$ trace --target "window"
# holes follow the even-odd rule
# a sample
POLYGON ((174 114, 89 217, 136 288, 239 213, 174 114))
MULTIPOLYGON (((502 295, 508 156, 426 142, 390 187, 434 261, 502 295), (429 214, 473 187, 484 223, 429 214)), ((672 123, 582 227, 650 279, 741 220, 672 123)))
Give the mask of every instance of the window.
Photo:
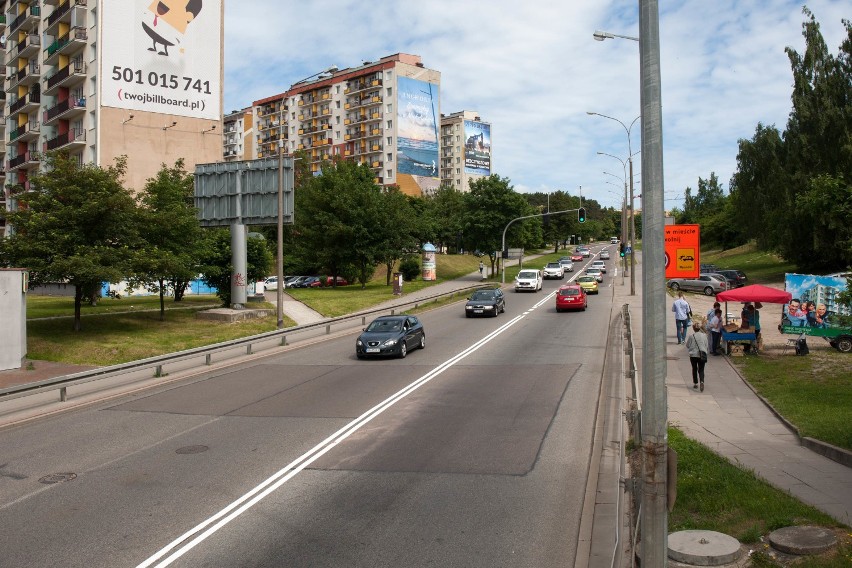
POLYGON ((456 168, 455 172, 457 174, 455 175, 460 175, 461 172, 460 168, 456 168))
POLYGON ((460 163, 460 156, 457 156, 455 160, 457 164, 460 163))
POLYGON ((388 80, 389 79, 392 77, 393 72, 392 70, 388 70, 384 73, 388 80))
POLYGON ((392 145, 392 137, 387 137, 387 143, 388 145, 392 145))
POLYGON ((392 178, 393 172, 393 170, 391 169, 387 169, 386 172, 386 177, 388 178, 392 178))
POLYGON ((456 179, 455 181, 456 185, 461 185, 461 181, 460 179, 456 179))
POLYGON ((385 155, 387 156, 386 161, 391 162, 393 161, 393 153, 390 153, 390 152, 385 155))
MULTIPOLYGON (((340 94, 340 85, 336 85, 338 86, 335 86, 335 94, 340 94)), ((338 104, 339 106, 339 101, 338 104)))
POLYGON ((388 87, 386 90, 387 92, 387 96, 390 97, 392 96, 392 87, 388 87))
POLYGON ((341 108, 339 99, 338 101, 335 101, 336 108, 339 109, 341 108))
POLYGON ((392 104, 388 104, 386 106, 388 114, 393 112, 393 106, 392 104))
POLYGON ((459 153, 460 151, 460 146, 456 146, 456 153, 459 153))
POLYGON ((388 129, 392 129, 393 128, 392 124, 392 120, 388 120, 387 123, 387 127, 388 129))

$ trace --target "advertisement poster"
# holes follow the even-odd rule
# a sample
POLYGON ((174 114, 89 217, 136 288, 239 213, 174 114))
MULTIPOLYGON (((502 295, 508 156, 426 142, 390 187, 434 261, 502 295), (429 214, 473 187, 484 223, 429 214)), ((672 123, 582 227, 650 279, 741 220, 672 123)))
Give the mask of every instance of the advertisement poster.
POLYGON ((698 278, 700 274, 700 225, 694 224, 682 224, 680 225, 668 225, 664 227, 664 246, 665 278, 698 278))
POLYGON ((837 319, 839 315, 850 315, 850 307, 839 303, 836 298, 838 294, 846 289, 846 279, 838 276, 825 276, 794 274, 787 273, 785 277, 785 290, 792 295, 790 302, 784 305, 781 314, 781 333, 800 334, 827 337, 835 337, 844 333, 848 334, 850 330, 839 325, 837 319))
POLYGON ((465 173, 486 176, 490 175, 491 171, 491 124, 468 120, 464 120, 465 147, 465 173))
POLYGON ((439 169, 438 133, 439 119, 439 86, 430 83, 400 76, 397 83, 398 95, 398 150, 397 173, 403 175, 407 174, 413 176, 423 192, 436 188, 439 184, 439 169))
POLYGON ((101 81, 103 106, 214 120, 220 119, 222 0, 114 0, 102 3, 99 9, 103 11, 103 45, 99 46, 98 52, 102 58, 101 81))

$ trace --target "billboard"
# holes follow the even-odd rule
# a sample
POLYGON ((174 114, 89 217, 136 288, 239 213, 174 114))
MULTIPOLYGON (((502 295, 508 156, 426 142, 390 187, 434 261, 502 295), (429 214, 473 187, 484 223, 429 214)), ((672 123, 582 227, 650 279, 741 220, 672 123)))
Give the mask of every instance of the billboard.
POLYGON ((188 0, 115 0, 102 3, 102 43, 98 50, 102 63, 100 75, 102 106, 214 120, 221 119, 221 68, 222 0, 188 0))
POLYGON ((785 290, 792 295, 791 300, 783 306, 781 315, 780 332, 790 334, 802 334, 832 338, 852 333, 850 329, 839 324, 837 316, 850 315, 850 306, 838 303, 838 294, 847 288, 846 278, 839 276, 826 276, 795 274, 787 273, 785 277, 785 290))
POLYGON ((465 120, 464 124, 465 146, 465 173, 470 174, 488 176, 491 172, 491 125, 477 121, 465 120))
POLYGON ((699 260, 700 256, 700 225, 694 224, 664 225, 665 241, 664 248, 665 278, 698 278, 700 274, 699 260))
POLYGON ((406 77, 398 77, 397 86, 398 98, 397 173, 401 175, 411 175, 423 192, 434 191, 440 184, 439 174, 438 128, 439 122, 439 86, 434 84, 406 77))

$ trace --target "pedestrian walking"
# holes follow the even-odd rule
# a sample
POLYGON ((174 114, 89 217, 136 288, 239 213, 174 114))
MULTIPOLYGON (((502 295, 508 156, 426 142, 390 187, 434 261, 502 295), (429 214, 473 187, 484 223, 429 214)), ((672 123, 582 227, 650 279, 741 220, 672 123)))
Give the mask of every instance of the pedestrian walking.
POLYGON ((682 291, 678 291, 678 297, 673 303, 671 310, 675 315, 677 338, 678 345, 686 341, 687 330, 692 315, 690 306, 684 298, 684 295, 682 291))
POLYGON ((708 339, 706 334, 701 328, 700 324, 696 322, 692 324, 693 332, 686 343, 692 368, 693 388, 704 392, 705 366, 707 361, 708 345, 708 339))
POLYGON ((481 260, 479 263, 479 270, 481 279, 484 279, 484 269, 485 267, 483 262, 481 260))

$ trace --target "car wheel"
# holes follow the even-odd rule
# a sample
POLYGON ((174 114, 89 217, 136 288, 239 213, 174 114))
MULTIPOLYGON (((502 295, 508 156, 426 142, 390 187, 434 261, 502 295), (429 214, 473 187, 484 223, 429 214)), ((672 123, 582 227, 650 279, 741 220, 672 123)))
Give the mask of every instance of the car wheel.
POLYGON ((714 295, 714 291, 712 287, 708 286, 704 288, 704 294, 708 296, 712 296, 714 295))
POLYGON ((841 336, 837 341, 837 348, 840 352, 847 353, 852 353, 852 337, 848 336, 841 336))
POLYGON ((675 282, 671 282, 673 283, 670 283, 670 288, 675 291, 678 291, 680 288, 679 284, 675 282))
POLYGON ((501 309, 500 308, 501 313, 505 313, 505 303, 503 303, 501 309))
POLYGON ((419 346, 420 349, 425 349, 426 340, 425 339, 425 334, 421 334, 419 346))
POLYGON ((405 358, 407 354, 407 349, 405 341, 403 339, 400 349, 399 357, 401 358, 405 358))

